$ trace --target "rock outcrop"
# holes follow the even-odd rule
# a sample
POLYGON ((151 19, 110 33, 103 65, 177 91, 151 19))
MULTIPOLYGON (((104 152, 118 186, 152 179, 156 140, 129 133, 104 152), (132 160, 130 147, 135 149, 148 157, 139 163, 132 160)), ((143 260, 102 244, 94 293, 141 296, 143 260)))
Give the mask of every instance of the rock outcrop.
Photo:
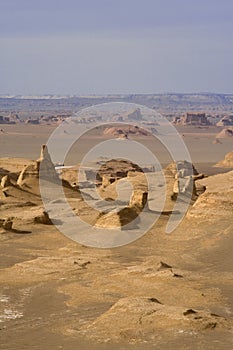
POLYGON ((5 219, 0 219, 0 228, 1 226, 4 230, 8 231, 12 230, 13 222, 14 218, 13 217, 9 217, 5 219))
POLYGON ((232 168, 233 166, 233 151, 230 152, 226 154, 224 159, 216 164, 215 166, 218 167, 232 168))
POLYGON ((230 116, 226 116, 219 120, 220 121, 216 123, 216 126, 233 126, 233 115, 228 115, 230 116))
POLYGON ((17 180, 17 185, 21 187, 24 183, 26 179, 31 178, 39 179, 39 178, 48 180, 53 181, 58 179, 58 175, 56 172, 54 165, 48 152, 47 146, 42 144, 40 157, 37 161, 32 161, 30 165, 25 165, 24 169, 21 171, 19 176, 17 180))
POLYGON ((132 341, 133 343, 142 342, 146 334, 149 341, 159 337, 160 332, 166 329, 167 335, 171 332, 175 333, 181 331, 189 333, 199 331, 213 330, 217 327, 221 329, 227 329, 228 324, 224 317, 221 317, 216 314, 211 313, 207 310, 200 310, 179 306, 165 305, 155 297, 129 297, 120 299, 106 312, 90 323, 81 327, 80 333, 93 339, 104 340, 106 338, 116 342, 122 341, 126 338, 132 341))
MULTIPOLYGON (((223 217, 228 224, 230 231, 232 226, 232 207, 233 190, 232 186, 233 176, 233 171, 231 171, 226 173, 214 175, 199 181, 200 185, 205 186, 207 190, 200 196, 198 198, 194 204, 190 209, 187 215, 188 218, 197 218, 196 224, 207 221, 213 221, 219 224, 223 217)), ((223 232, 221 228, 220 230, 221 234, 223 232)))
POLYGON ((203 178, 206 176, 203 174, 199 174, 197 170, 193 164, 187 161, 180 161, 176 162, 169 164, 165 170, 165 174, 169 177, 169 176, 174 178, 173 192, 171 196, 171 200, 176 200, 179 193, 190 195, 194 199, 200 194, 204 192, 205 188, 202 186, 196 186, 195 181, 203 178))
POLYGON ((5 116, 0 116, 0 124, 16 124, 16 122, 15 118, 14 118, 10 116, 10 117, 7 116, 3 117, 5 116))
POLYGON ((95 225, 95 227, 101 228, 116 229, 120 229, 124 230, 124 226, 131 224, 130 226, 127 226, 127 229, 136 227, 139 219, 137 210, 135 208, 131 207, 127 207, 122 209, 117 212, 101 213, 97 219, 95 225), (134 223, 131 222, 138 218, 134 223))
POLYGON ((44 210, 41 214, 34 217, 34 223, 40 224, 51 225, 53 224, 49 217, 48 213, 45 211, 44 210))
POLYGON ((207 117, 205 113, 187 113, 185 116, 177 117, 174 118, 172 122, 176 125, 182 125, 199 126, 207 126, 211 125, 211 124, 207 117))
POLYGON ((197 170, 193 164, 185 160, 183 161, 179 161, 175 162, 175 161, 171 163, 167 166, 165 170, 165 174, 168 176, 171 176, 175 178, 175 177, 178 172, 181 177, 189 176, 198 175, 198 171, 197 170))
POLYGON ((142 120, 142 116, 140 108, 138 108, 136 109, 127 115, 127 119, 129 120, 138 121, 142 120))
POLYGON ((139 212, 140 212, 147 206, 148 208, 148 192, 147 192, 140 190, 135 190, 132 195, 130 199, 129 206, 129 207, 134 208, 139 212))
MULTIPOLYGON (((102 164, 96 176, 96 180, 105 187, 120 179, 125 178, 130 173, 143 173, 143 171, 138 165, 126 160, 116 159, 117 160, 112 159, 102 164)), ((87 179, 89 180, 88 176, 87 179)))
POLYGON ((39 178, 39 170, 37 162, 34 162, 33 160, 32 164, 28 165, 25 165, 25 166, 21 172, 17 180, 17 184, 18 186, 22 186, 24 184, 24 180, 28 178, 39 178))
POLYGON ((148 209, 148 192, 140 190, 135 190, 132 195, 129 202, 128 206, 119 210, 120 211, 115 211, 107 213, 101 213, 97 219, 95 225, 96 227, 105 228, 119 228, 124 230, 124 226, 128 225, 126 229, 135 228, 140 221, 139 213, 146 207, 148 209))
POLYGON ((122 125, 120 126, 116 126, 108 128, 105 129, 103 133, 105 134, 103 135, 108 135, 121 137, 124 135, 126 139, 127 138, 131 135, 132 136, 150 136, 150 134, 147 130, 137 127, 139 126, 126 125, 122 125))
POLYGON ((58 177, 53 163, 49 154, 48 149, 46 145, 42 145, 41 150, 40 158, 36 161, 39 172, 40 177, 41 177, 44 179, 56 180, 58 177))
POLYGON ((3 189, 4 188, 11 185, 11 183, 10 176, 8 175, 4 175, 6 176, 3 176, 1 180, 1 185, 0 185, 3 189))
POLYGON ((29 165, 32 164, 32 160, 29 160, 25 158, 0 158, 0 177, 2 177, 6 175, 10 175, 11 177, 12 178, 17 179, 18 176, 25 166, 25 165, 29 165))
POLYGON ((233 129, 229 128, 224 128, 218 135, 217 133, 216 139, 227 138, 232 138, 233 136, 233 129))

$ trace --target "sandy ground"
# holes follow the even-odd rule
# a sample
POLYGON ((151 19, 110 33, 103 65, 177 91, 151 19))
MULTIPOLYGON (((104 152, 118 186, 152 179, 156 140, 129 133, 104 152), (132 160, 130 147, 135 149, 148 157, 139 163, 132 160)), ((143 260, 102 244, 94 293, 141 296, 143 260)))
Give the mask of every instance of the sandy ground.
MULTIPOLYGON (((31 159, 37 159, 38 155, 38 149, 40 149, 41 144, 46 143, 49 137, 55 129, 55 126, 41 125, 34 125, 20 124, 16 125, 3 125, 4 133, 0 134, 0 157, 19 157, 31 159)), ((215 137, 219 131, 219 128, 213 127, 201 129, 190 127, 180 127, 178 130, 182 136, 185 143, 190 153, 193 163, 205 167, 205 164, 214 164, 223 159, 226 153, 232 151, 233 147, 233 139, 222 139, 220 144, 213 144, 215 137)), ((100 139, 104 140, 102 135, 95 137, 90 135, 82 138, 73 145, 68 154, 65 161, 67 165, 80 163, 84 155, 95 145, 100 141, 100 139)), ((150 139, 141 137, 136 139, 154 152, 162 164, 167 164, 172 160, 166 149, 162 146, 160 142, 154 138, 150 139)), ((61 135, 61 141, 63 137, 69 137, 69 135, 61 135)))
MULTIPOLYGON (((54 226, 28 223, 19 219, 13 232, 1 230, 0 237, 0 350, 95 349, 141 349, 233 349, 233 261, 232 254, 233 242, 232 189, 233 173, 229 172, 200 180, 208 188, 191 209, 186 218, 172 234, 165 234, 164 230, 169 218, 163 214, 154 227, 140 239, 128 245, 112 249, 97 249, 85 247, 65 237, 54 226)), ((38 158, 38 150, 53 130, 51 126, 38 126, 20 125, 18 126, 4 126, 5 133, 0 135, 1 157, 11 157, 38 158)), ((232 141, 224 139, 222 144, 212 145, 215 135, 215 131, 204 133, 190 130, 186 133, 182 130, 184 139, 199 170, 211 173, 221 172, 220 168, 212 168, 211 165, 222 159, 226 153, 233 149, 232 141)), ((26 215, 31 209, 24 205, 29 201, 39 206, 41 200, 28 190, 6 201, 1 203, 1 217, 26 215)), ((77 164, 85 153, 97 140, 90 137, 74 148, 67 159, 67 164, 77 164)), ((160 151, 161 163, 169 162, 167 154, 160 151)), ((72 205, 79 204, 79 197, 72 195, 72 205)), ((157 142, 152 148, 158 152, 160 146, 157 142)))

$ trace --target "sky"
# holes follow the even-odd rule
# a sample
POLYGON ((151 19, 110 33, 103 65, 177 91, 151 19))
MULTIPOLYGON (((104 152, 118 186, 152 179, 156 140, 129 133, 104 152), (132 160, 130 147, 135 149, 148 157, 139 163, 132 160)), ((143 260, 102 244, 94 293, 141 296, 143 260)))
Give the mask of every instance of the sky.
POLYGON ((0 94, 42 95, 47 94, 69 95, 159 93, 170 92, 193 93, 210 92, 233 93, 233 0, 81 0, 0 0, 0 94))

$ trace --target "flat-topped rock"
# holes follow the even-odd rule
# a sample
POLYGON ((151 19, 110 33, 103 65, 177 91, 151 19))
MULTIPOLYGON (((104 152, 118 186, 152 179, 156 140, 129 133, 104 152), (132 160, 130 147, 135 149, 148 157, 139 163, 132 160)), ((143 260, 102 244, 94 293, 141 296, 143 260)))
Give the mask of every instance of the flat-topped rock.
POLYGON ((211 125, 211 124, 207 117, 205 113, 186 113, 186 115, 184 116, 179 117, 175 117, 172 122, 173 122, 174 125, 178 125, 199 126, 207 126, 211 125))

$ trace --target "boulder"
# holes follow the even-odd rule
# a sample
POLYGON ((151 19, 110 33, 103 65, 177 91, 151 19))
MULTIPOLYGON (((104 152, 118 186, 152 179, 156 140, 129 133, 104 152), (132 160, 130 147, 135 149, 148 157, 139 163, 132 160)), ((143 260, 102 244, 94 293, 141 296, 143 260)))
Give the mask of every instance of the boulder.
POLYGON ((53 224, 49 217, 48 213, 44 211, 43 210, 42 214, 39 215, 34 218, 34 223, 39 224, 51 225, 53 224))
POLYGON ((13 217, 9 217, 6 219, 0 219, 0 227, 2 227, 4 229, 9 231, 12 230, 13 222, 14 218, 13 217))

